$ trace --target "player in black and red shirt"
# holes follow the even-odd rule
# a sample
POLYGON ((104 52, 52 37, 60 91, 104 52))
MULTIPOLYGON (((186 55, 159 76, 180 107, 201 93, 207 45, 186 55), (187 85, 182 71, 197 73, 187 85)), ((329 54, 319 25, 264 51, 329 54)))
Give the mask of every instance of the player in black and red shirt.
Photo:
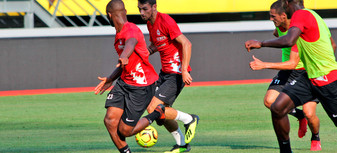
POLYGON ((105 106, 107 110, 104 122, 112 140, 121 153, 131 153, 131 151, 124 138, 134 135, 144 129, 155 120, 165 120, 165 109, 164 105, 158 105, 152 113, 140 119, 141 116, 148 106, 155 92, 155 81, 159 78, 153 67, 148 61, 149 53, 147 49, 144 37, 140 29, 134 24, 127 21, 126 12, 123 1, 119 0, 111 0, 108 4, 106 10, 110 23, 116 28, 116 33, 114 45, 119 57, 117 67, 109 77, 99 78, 102 82, 95 88, 95 94, 101 94, 111 86, 114 80, 117 80, 115 85, 109 93, 107 97, 105 106))
POLYGON ((166 119, 164 123, 158 123, 159 125, 163 124, 176 140, 176 144, 170 152, 185 152, 190 150, 189 144, 194 137, 195 131, 199 118, 197 115, 185 113, 174 109, 172 106, 175 100, 185 85, 185 84, 190 85, 192 81, 192 78, 190 74, 191 69, 189 65, 191 54, 191 43, 181 32, 176 22, 168 15, 157 11, 156 0, 138 0, 138 6, 142 19, 146 21, 150 36, 151 45, 148 47, 151 54, 158 51, 160 54, 162 68, 157 83, 158 88, 148 108, 148 112, 152 112, 158 104, 163 104, 166 106, 165 111, 166 119), (182 133, 176 121, 177 120, 182 121, 185 125, 185 137, 182 133))

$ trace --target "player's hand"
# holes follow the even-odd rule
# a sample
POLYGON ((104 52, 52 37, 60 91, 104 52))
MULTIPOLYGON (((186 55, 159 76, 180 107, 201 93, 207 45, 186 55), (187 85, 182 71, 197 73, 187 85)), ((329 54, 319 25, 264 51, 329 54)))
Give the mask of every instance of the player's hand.
POLYGON ((190 85, 191 84, 193 79, 192 78, 190 74, 191 73, 186 72, 188 71, 183 71, 182 74, 182 78, 184 83, 188 85, 190 85))
POLYGON ((103 77, 98 77, 99 81, 100 79, 101 81, 96 87, 95 89, 94 89, 96 96, 99 92, 101 96, 107 89, 111 87, 112 83, 112 81, 109 81, 109 79, 105 77, 101 78, 103 77))
POLYGON ((251 62, 250 63, 250 68, 253 70, 260 70, 265 68, 264 63, 265 62, 263 62, 257 58, 253 55, 252 58, 255 60, 251 62))
POLYGON ((119 63, 115 66, 118 67, 120 66, 122 69, 128 64, 129 60, 128 58, 120 58, 118 59, 119 63))
POLYGON ((256 40, 249 40, 245 42, 245 48, 246 48, 249 53, 251 49, 258 49, 262 47, 262 43, 260 41, 256 40))

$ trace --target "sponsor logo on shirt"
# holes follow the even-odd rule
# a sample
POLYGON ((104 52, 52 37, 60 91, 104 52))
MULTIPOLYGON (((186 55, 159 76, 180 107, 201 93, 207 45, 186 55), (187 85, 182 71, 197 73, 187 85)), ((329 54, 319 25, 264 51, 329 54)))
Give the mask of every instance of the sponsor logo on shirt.
POLYGON ((166 36, 163 36, 155 38, 158 40, 156 41, 162 41, 167 39, 167 37, 166 36))

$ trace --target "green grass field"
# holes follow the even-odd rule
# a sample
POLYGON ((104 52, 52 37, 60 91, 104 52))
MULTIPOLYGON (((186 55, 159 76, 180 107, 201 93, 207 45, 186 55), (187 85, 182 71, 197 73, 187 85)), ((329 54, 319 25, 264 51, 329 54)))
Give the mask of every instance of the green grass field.
MULTIPOLYGON (((30 152, 87 153, 106 153, 111 152, 118 153, 118 151, 114 146, 103 124, 103 118, 105 114, 105 96, 98 96, 91 93, 73 93, 69 94, 60 94, 21 96, 0 97, 0 152, 30 152)), ((252 85, 243 85, 200 87, 186 87, 175 103, 174 107, 185 112, 194 113, 200 116, 200 120, 195 139, 191 142, 192 148, 191 153, 223 153, 227 152, 244 153, 279 152, 276 137, 273 131, 271 119, 269 110, 265 108, 262 101, 268 84, 256 84, 252 85)), ((337 134, 336 129, 320 105, 318 105, 317 114, 321 121, 321 129, 320 133, 322 146, 322 152, 337 152, 337 134)), ((174 142, 172 136, 162 127, 152 124, 159 131, 159 139, 157 144, 151 148, 141 148, 136 143, 134 137, 127 138, 127 141, 133 152, 163 152, 170 149, 174 142)), ((306 136, 301 139, 297 137, 297 131, 298 125, 297 120, 293 117, 289 117, 291 124, 291 142, 294 153, 300 153, 309 152, 311 134, 309 131, 306 136)))

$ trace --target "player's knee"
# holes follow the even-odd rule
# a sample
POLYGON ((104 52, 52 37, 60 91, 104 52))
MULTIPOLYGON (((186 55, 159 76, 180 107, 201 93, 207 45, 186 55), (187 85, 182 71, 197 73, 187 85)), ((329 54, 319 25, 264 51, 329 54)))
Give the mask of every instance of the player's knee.
POLYGON ((119 120, 112 118, 108 116, 105 116, 104 121, 105 126, 113 127, 117 127, 117 126, 119 122, 119 120))
POLYGON ((287 112, 286 111, 281 109, 276 105, 272 104, 270 107, 271 112, 273 117, 277 118, 281 118, 285 116, 286 114, 287 116, 287 112))
POLYGON ((315 117, 317 115, 313 112, 309 111, 305 111, 304 114, 307 119, 310 119, 315 117))
POLYGON ((275 99, 274 98, 266 97, 264 99, 264 105, 269 109, 270 109, 272 104, 274 103, 275 99))

